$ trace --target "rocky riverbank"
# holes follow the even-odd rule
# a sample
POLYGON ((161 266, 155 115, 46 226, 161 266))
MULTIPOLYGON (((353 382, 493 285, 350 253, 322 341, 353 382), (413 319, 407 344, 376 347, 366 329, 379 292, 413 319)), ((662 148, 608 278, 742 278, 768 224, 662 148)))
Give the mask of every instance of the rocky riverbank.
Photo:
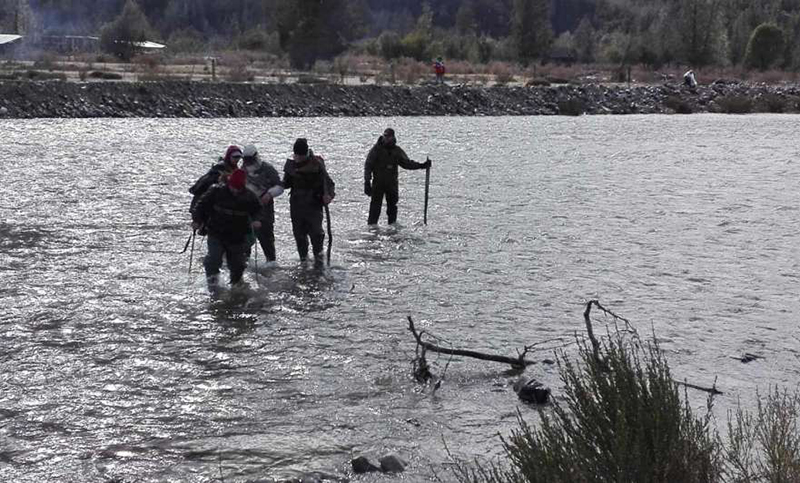
POLYGON ((525 87, 431 86, 345 86, 329 84, 242 84, 168 81, 134 83, 122 82, 0 81, 0 118, 167 117, 302 117, 325 116, 430 116, 549 115, 671 113, 723 112, 730 113, 765 112, 800 112, 800 87, 758 85, 721 81, 691 89, 678 84, 646 85, 541 85, 525 87))

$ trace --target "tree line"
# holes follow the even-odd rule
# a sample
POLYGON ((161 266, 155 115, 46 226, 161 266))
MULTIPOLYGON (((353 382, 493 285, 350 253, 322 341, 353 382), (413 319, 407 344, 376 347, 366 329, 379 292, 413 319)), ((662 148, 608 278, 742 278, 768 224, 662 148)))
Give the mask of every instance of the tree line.
POLYGON ((669 63, 695 66, 739 66, 793 70, 800 68, 800 48, 795 47, 800 36, 800 0, 357 0, 111 0, 0 0, 0 29, 5 32, 88 35, 104 32, 112 48, 121 39, 132 38, 165 41, 173 52, 199 52, 239 49, 263 51, 280 56, 286 55, 294 66, 306 67, 321 59, 330 59, 347 51, 379 55, 389 59, 403 57, 427 60, 438 56, 481 63, 497 60, 528 63, 552 60, 646 65, 656 69, 669 63))

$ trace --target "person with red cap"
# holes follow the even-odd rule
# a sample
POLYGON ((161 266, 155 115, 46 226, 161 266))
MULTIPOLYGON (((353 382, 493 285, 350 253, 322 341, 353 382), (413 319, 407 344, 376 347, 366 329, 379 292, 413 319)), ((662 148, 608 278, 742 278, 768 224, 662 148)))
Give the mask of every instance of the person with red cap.
POLYGON ((243 153, 241 147, 232 145, 227 148, 225 155, 219 159, 217 163, 213 165, 209 171, 195 182, 189 190, 193 197, 190 207, 190 211, 192 210, 202 195, 213 185, 219 183, 225 183, 227 178, 232 172, 238 168, 238 164, 242 157, 243 153))
POLYGON ((255 194, 246 188, 247 174, 243 169, 235 169, 224 184, 217 184, 208 189, 201 197, 192 210, 193 228, 197 230, 203 228, 207 229, 207 254, 204 260, 204 265, 209 288, 212 292, 217 286, 223 255, 227 260, 231 285, 236 285, 241 281, 246 264, 246 251, 250 245, 247 238, 253 229, 260 229, 260 222, 251 220, 255 219, 261 210, 261 204, 255 194))
POLYGON ((302 261, 307 260, 310 239, 316 263, 322 263, 323 244, 325 235, 323 228, 323 206, 328 205, 333 199, 335 195, 335 184, 328 174, 323 158, 314 154, 309 148, 307 140, 299 137, 295 142, 293 148, 293 157, 288 159, 284 166, 283 187, 290 190, 289 201, 293 233, 299 256, 302 261))

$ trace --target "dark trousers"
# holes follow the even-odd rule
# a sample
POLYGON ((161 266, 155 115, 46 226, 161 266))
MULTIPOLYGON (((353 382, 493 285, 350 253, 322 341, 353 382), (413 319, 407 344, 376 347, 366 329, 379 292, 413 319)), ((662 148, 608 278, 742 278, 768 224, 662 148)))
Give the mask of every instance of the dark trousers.
POLYGON ((323 217, 322 208, 317 206, 315 207, 291 205, 290 209, 293 233, 296 242, 298 254, 301 260, 305 260, 308 256, 309 240, 310 239, 313 251, 315 257, 322 257, 323 245, 325 236, 323 228, 323 217))
POLYGON ((274 222, 268 222, 262 219, 262 225, 260 229, 254 231, 268 263, 276 260, 276 255, 274 231, 274 222))
POLYGON ((380 216, 383 198, 385 197, 387 206, 386 211, 389 225, 395 223, 397 219, 397 205, 399 198, 398 184, 386 184, 374 183, 372 187, 372 192, 368 220, 368 224, 377 224, 380 216))
POLYGON ((230 284, 238 283, 241 279, 246 265, 246 243, 232 243, 221 240, 221 239, 209 234, 207 238, 207 245, 208 249, 204 261, 205 272, 207 278, 216 277, 219 275, 223 260, 223 256, 226 258, 229 271, 230 271, 230 284))

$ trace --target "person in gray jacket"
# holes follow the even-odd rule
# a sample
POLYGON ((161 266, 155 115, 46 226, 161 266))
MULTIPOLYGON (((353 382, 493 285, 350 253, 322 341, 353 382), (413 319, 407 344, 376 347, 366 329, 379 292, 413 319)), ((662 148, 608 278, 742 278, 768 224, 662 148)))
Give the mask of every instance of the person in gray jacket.
POLYGON ((268 263, 275 262, 276 256, 274 229, 275 220, 274 207, 274 199, 282 194, 284 190, 278 171, 269 163, 261 160, 257 148, 253 145, 246 145, 243 151, 242 166, 247 172, 247 188, 259 198, 262 208, 255 219, 261 222, 261 228, 255 231, 255 235, 259 242, 268 263))
POLYGON ((307 260, 310 239, 315 259, 318 263, 322 261, 323 244, 324 240, 323 219, 323 206, 328 205, 335 196, 335 184, 328 174, 323 158, 316 155, 310 150, 306 138, 298 138, 293 147, 294 156, 286 161, 284 168, 283 186, 290 191, 290 210, 293 232, 299 256, 302 261, 307 260))

